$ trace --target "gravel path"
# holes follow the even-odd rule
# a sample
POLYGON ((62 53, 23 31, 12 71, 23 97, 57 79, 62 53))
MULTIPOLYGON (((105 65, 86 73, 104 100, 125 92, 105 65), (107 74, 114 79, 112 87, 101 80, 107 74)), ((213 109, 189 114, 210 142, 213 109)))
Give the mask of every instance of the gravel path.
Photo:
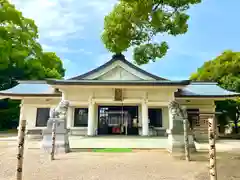
MULTIPOLYGON (((24 169, 24 176, 23 180, 208 180, 207 165, 208 165, 207 154, 202 154, 194 155, 194 161, 190 162, 186 162, 178 157, 172 158, 167 152, 159 151, 160 152, 152 151, 143 151, 127 153, 108 153, 86 152, 74 152, 67 154, 58 154, 56 160, 51 162, 48 155, 40 150, 25 150, 24 169)), ((0 146, 0 180, 15 180, 16 158, 16 148, 0 146)), ((240 180, 240 174, 237 166, 240 161, 240 156, 234 155, 229 156, 223 156, 219 157, 219 180, 240 180)))

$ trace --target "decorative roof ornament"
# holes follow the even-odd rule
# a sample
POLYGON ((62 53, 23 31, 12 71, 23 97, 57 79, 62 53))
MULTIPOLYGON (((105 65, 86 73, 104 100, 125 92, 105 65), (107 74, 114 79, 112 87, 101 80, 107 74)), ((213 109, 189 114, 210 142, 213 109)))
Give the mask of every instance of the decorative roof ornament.
POLYGON ((121 53, 117 53, 112 56, 112 60, 126 60, 124 55, 121 53))

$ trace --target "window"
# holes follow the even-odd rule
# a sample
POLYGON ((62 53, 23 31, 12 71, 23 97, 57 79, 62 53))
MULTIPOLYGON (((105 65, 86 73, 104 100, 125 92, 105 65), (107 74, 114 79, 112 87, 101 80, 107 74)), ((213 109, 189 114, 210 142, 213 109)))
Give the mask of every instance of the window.
POLYGON ((36 127, 42 127, 47 126, 47 122, 49 118, 49 116, 50 108, 37 108, 37 112, 36 123, 36 127))
POLYGON ((150 124, 148 125, 152 126, 157 127, 162 127, 162 109, 158 109, 150 108, 148 110, 149 120, 150 118, 150 124))
POLYGON ((199 109, 187 109, 188 117, 189 122, 191 130, 194 126, 200 126, 200 123, 199 119, 200 121, 199 114, 199 109))
POLYGON ((74 117, 74 126, 77 127, 87 127, 88 125, 88 108, 75 108, 74 117))

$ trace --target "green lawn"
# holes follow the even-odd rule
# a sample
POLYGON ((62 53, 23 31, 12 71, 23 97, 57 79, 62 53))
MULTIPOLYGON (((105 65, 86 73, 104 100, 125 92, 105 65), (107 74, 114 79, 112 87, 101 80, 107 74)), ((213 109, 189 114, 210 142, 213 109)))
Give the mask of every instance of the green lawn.
POLYGON ((126 148, 105 148, 103 149, 94 149, 91 151, 96 152, 132 152, 132 149, 126 148))
POLYGON ((0 130, 0 137, 3 137, 1 136, 6 137, 7 134, 7 136, 10 135, 8 136, 14 135, 18 133, 17 129, 11 129, 7 130, 0 130))

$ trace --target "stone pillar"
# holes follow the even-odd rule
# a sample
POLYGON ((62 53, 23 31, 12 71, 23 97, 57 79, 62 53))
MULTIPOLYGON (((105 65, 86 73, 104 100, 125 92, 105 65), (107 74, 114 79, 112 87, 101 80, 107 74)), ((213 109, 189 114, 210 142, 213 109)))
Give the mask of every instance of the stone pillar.
POLYGON ((70 152, 69 140, 68 136, 67 123, 69 102, 66 100, 64 99, 66 98, 64 92, 62 94, 62 99, 55 109, 53 109, 50 113, 50 117, 47 123, 47 127, 43 129, 42 133, 43 135, 43 139, 41 143, 41 147, 48 152, 51 151, 52 147, 52 131, 53 123, 56 123, 56 137, 55 142, 56 150, 59 152, 66 152, 64 153, 70 152))
POLYGON ((142 108, 141 106, 142 114, 142 136, 148 136, 149 134, 149 122, 148 111, 148 107, 146 101, 142 102, 142 108))
POLYGON ((95 105, 92 101, 92 100, 89 101, 88 110, 88 128, 87 135, 90 136, 94 136, 95 134, 95 117, 94 119, 95 115, 94 113, 95 105))
POLYGON ((169 149, 168 147, 169 152, 173 153, 178 152, 184 152, 184 132, 183 123, 183 119, 179 116, 178 109, 174 107, 175 108, 169 107, 169 129, 167 129, 168 139, 169 149))

